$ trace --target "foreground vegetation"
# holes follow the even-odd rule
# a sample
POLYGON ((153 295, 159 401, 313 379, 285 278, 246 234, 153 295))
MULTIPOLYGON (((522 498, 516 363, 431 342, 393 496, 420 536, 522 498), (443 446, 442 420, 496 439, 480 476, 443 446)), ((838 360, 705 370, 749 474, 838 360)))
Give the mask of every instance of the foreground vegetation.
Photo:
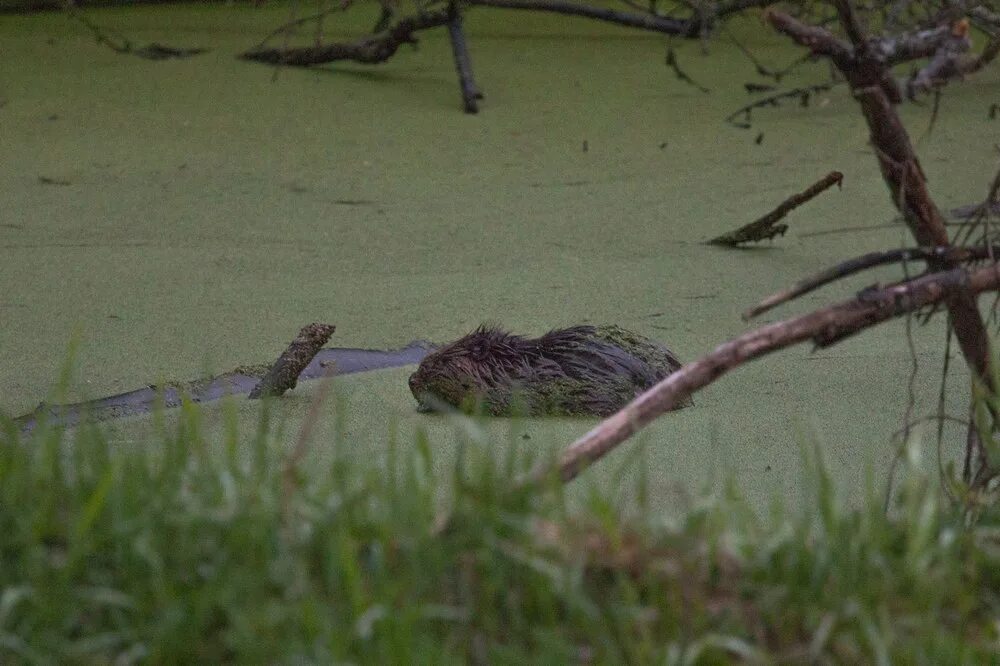
POLYGON ((532 462, 520 442, 483 442, 472 419, 457 421, 470 439, 450 478, 431 477, 434 443, 426 439, 390 446, 385 460, 365 460, 333 454, 326 465, 311 464, 305 446, 282 456, 266 417, 251 441, 240 441, 235 426, 221 442, 203 439, 198 408, 187 404, 175 422, 160 421, 160 438, 139 448, 116 446, 94 425, 71 431, 43 426, 27 437, 4 422, 0 459, 0 662, 247 662, 512 663, 516 661, 706 663, 734 660, 941 663, 983 663, 998 650, 1000 555, 995 513, 983 512, 972 526, 940 499, 939 489, 918 473, 912 448, 888 518, 874 483, 861 509, 846 509, 837 498, 818 455, 807 449, 802 462, 814 494, 808 505, 758 518, 732 488, 693 501, 682 518, 666 519, 662 508, 648 505, 642 473, 638 485, 612 498, 595 491, 568 498, 560 488, 512 493, 512 480, 532 462))

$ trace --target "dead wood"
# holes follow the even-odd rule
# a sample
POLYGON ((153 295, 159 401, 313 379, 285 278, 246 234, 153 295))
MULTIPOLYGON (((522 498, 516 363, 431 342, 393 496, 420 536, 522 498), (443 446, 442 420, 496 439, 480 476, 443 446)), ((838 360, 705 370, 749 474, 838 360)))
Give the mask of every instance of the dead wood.
POLYGON ((930 274, 903 284, 867 292, 863 296, 820 309, 798 317, 781 321, 750 331, 720 345, 710 353, 684 366, 644 393, 566 448, 554 466, 544 465, 537 468, 524 482, 538 483, 554 477, 564 482, 568 482, 652 421, 674 408, 697 391, 739 366, 778 350, 807 341, 823 348, 883 322, 949 299, 959 292, 970 295, 1000 289, 1000 266, 992 265, 970 272, 960 269, 930 274))
MULTIPOLYGON (((354 42, 286 48, 266 48, 264 44, 277 35, 288 33, 301 24, 312 20, 319 21, 329 13, 343 9, 348 3, 290 22, 273 31, 260 45, 239 55, 242 59, 287 66, 310 66, 345 60, 371 64, 384 62, 394 55, 403 44, 416 44, 415 32, 440 26, 449 26, 454 44, 454 25, 452 8, 457 4, 463 7, 489 7, 503 9, 546 12, 592 19, 628 27, 688 38, 699 38, 719 19, 753 8, 768 7, 777 0, 736 0, 720 3, 705 11, 695 11, 687 18, 663 17, 652 12, 624 11, 565 0, 464 0, 458 3, 451 2, 444 8, 425 10, 414 16, 400 18, 393 26, 354 42)), ((378 27, 383 27, 383 21, 393 15, 384 13, 378 27)))
POLYGON ((981 54, 968 54, 972 44, 969 35, 969 21, 964 19, 955 24, 945 40, 939 45, 930 61, 911 76, 906 83, 907 94, 911 99, 916 97, 918 93, 924 93, 937 89, 951 80, 963 78, 965 75, 977 72, 995 59, 1000 52, 1000 40, 996 36, 992 36, 981 54))
POLYGON ((788 198, 768 214, 734 231, 716 237, 708 241, 709 244, 728 246, 736 246, 744 243, 761 241, 782 235, 787 231, 787 224, 776 224, 791 211, 812 199, 833 185, 842 186, 843 174, 834 170, 805 190, 788 198))
POLYGON ((843 262, 800 281, 791 287, 771 295, 743 313, 742 318, 747 321, 803 295, 830 283, 868 269, 884 265, 920 261, 928 263, 938 261, 966 262, 989 259, 1000 255, 1000 246, 968 247, 907 248, 869 253, 843 262))
MULTIPOLYGON (((849 45, 825 29, 807 25, 790 15, 779 12, 769 12, 766 17, 774 28, 815 53, 828 56, 847 80, 868 124, 871 142, 894 205, 899 209, 918 244, 926 247, 950 245, 943 217, 929 193, 925 176, 906 130, 895 108, 902 97, 889 69, 894 64, 932 55, 956 30, 956 24, 947 23, 930 30, 917 31, 894 37, 868 39, 864 34, 850 0, 832 0, 841 24, 850 41, 849 45)), ((957 288, 948 291, 945 300, 957 340, 974 378, 991 393, 995 392, 986 328, 974 298, 968 290, 957 288)), ((930 261, 931 270, 943 271, 954 268, 957 262, 942 258, 930 261)), ((979 473, 965 477, 968 482, 979 473)))
POLYGON ((264 396, 279 396, 296 386, 299 375, 327 342, 335 330, 335 326, 329 324, 313 323, 303 327, 295 338, 250 393, 248 397, 253 400, 264 396))
MULTIPOLYGON (((945 224, 927 189, 926 180, 907 133, 894 107, 899 95, 888 69, 889 64, 925 55, 944 38, 942 29, 889 38, 865 40, 849 0, 834 0, 846 32, 852 37, 852 45, 848 45, 825 29, 806 25, 789 15, 778 12, 768 13, 768 19, 774 28, 815 52, 828 55, 848 81, 868 123, 871 142, 877 154, 883 177, 890 191, 893 202, 899 209, 918 243, 928 247, 949 245, 945 224)), ((989 383, 987 338, 981 316, 970 299, 957 294, 948 303, 962 351, 976 376, 989 383)), ((954 267, 954 262, 941 261, 933 267, 938 270, 954 267)))
POLYGON ((354 42, 329 44, 306 47, 282 48, 265 48, 260 46, 245 52, 238 57, 243 59, 277 65, 296 66, 313 66, 338 61, 349 60, 362 63, 373 64, 384 62, 394 55, 403 44, 417 44, 417 39, 413 34, 421 30, 447 25, 451 17, 447 8, 400 19, 397 23, 390 28, 377 34, 367 36, 354 42))

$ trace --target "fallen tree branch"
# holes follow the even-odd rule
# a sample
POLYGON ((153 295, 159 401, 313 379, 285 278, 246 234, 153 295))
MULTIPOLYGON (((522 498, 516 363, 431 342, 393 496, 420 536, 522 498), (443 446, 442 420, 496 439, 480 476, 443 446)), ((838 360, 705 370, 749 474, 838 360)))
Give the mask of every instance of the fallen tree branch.
POLYGON ((249 399, 257 399, 264 396, 278 396, 295 387, 299 376, 329 339, 335 330, 335 326, 329 324, 311 323, 302 328, 294 339, 249 394, 249 399))
POLYGON ((747 321, 803 295, 839 279, 879 266, 903 262, 922 261, 929 263, 942 261, 965 262, 989 259, 1000 255, 1000 246, 976 247, 907 248, 870 253, 845 261, 798 282, 790 288, 772 294, 742 314, 742 318, 747 321))
MULTIPOLYGON (((417 15, 400 19, 394 26, 355 42, 287 48, 266 48, 265 44, 275 36, 288 32, 303 23, 313 20, 320 20, 332 11, 340 11, 344 5, 287 23, 271 33, 256 47, 239 55, 241 59, 288 66, 310 66, 345 60, 371 64, 384 62, 394 55, 403 44, 416 44, 415 32, 435 27, 452 25, 452 2, 448 7, 423 11, 417 15)), ((479 7, 546 12, 592 19, 638 29, 688 38, 699 38, 712 22, 747 9, 773 5, 778 0, 736 0, 716 6, 710 12, 695 12, 688 18, 663 17, 651 12, 631 12, 584 4, 567 0, 462 0, 459 4, 463 7, 479 7)))
POLYGON ((414 33, 426 29, 446 25, 450 19, 449 10, 443 9, 401 19, 389 29, 377 34, 367 36, 355 42, 288 48, 268 48, 258 47, 245 52, 238 57, 242 59, 278 65, 307 67, 332 62, 346 60, 369 64, 376 64, 386 61, 395 54, 402 45, 418 43, 414 33))
POLYGON ((744 243, 770 239, 777 235, 783 235, 787 229, 787 224, 775 224, 793 210, 812 199, 833 185, 842 186, 843 174, 834 170, 805 190, 788 198, 772 211, 760 218, 734 231, 716 237, 708 241, 708 244, 728 246, 734 247, 744 243))
POLYGON ((652 421, 674 408, 697 391, 739 366, 778 350, 806 341, 812 341, 819 346, 828 346, 849 336, 888 320, 946 300, 958 291, 973 294, 1000 289, 1000 266, 995 264, 969 273, 962 269, 930 274, 900 285, 865 293, 864 298, 856 298, 817 310, 801 316, 781 321, 747 332, 720 345, 710 353, 680 368, 566 448, 553 466, 543 464, 535 469, 522 483, 542 483, 554 477, 567 483, 652 421))

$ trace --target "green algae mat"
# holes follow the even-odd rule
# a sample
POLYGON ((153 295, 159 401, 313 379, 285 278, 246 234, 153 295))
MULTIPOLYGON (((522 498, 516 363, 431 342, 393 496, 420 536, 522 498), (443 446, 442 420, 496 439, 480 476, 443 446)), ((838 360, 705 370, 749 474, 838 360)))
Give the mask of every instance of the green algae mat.
MULTIPOLYGON (((843 257, 910 243, 897 224, 855 104, 839 87, 813 98, 813 105, 755 111, 753 130, 735 128, 723 119, 749 99, 742 85, 758 80, 753 67, 724 34, 708 46, 679 45, 683 68, 711 92, 685 85, 664 64, 664 38, 575 19, 481 10, 471 12, 466 23, 476 76, 486 95, 479 116, 464 116, 445 32, 432 31, 383 66, 339 65, 303 71, 271 69, 235 57, 289 17, 288 7, 171 7, 89 11, 88 17, 139 42, 212 49, 194 58, 155 62, 113 53, 61 14, 6 17, 0 27, 0 123, 4 158, 0 163, 0 409, 11 416, 29 411, 49 394, 73 345, 73 380, 64 401, 103 396, 162 381, 180 381, 272 359, 305 322, 336 323, 335 346, 394 350, 418 338, 446 343, 488 320, 531 336, 574 323, 617 324, 661 341, 686 360, 745 330, 738 313, 761 297, 843 257), (702 243, 752 220, 834 168, 845 175, 843 192, 830 191, 791 215, 787 236, 760 248, 732 251, 702 243), (827 233, 871 224, 878 228, 847 233, 827 233)), ((893 453, 891 436, 903 423, 913 362, 905 344, 905 322, 894 322, 827 350, 793 349, 741 369, 695 397, 695 407, 667 415, 587 476, 583 484, 610 479, 641 443, 653 493, 667 503, 729 469, 759 502, 779 490, 794 500, 799 494, 799 446, 817 439, 840 486, 858 487, 869 465, 883 479, 893 453)), ((457 446, 501 444, 512 437, 552 452, 594 426, 594 419, 458 420, 417 413, 406 382, 412 367, 338 377, 313 439, 315 456, 336 442, 362 455, 382 456, 389 441, 410 442, 417 431, 428 431, 443 467, 457 446)), ((930 109, 910 105, 904 111, 938 202, 946 208, 982 199, 995 166, 989 104, 1000 100, 1000 78, 989 72, 947 90, 936 127, 929 134, 930 109)), ((914 327, 916 415, 933 410, 943 356, 943 323, 914 327)), ((749 19, 732 28, 764 61, 783 65, 801 54, 749 19)), ((203 409, 207 427, 253 432, 261 406, 241 399, 203 409)), ((318 387, 308 382, 272 405, 270 418, 293 439, 318 387)), ((143 445, 160 419, 138 418, 104 425, 122 445, 143 445)), ((813 307, 894 274, 885 271, 810 295, 798 307, 813 307)), ((371 17, 362 10, 328 22, 328 39, 360 35, 371 17)), ((963 415, 968 383, 957 376, 948 384, 948 410, 963 415)), ((787 85, 821 81, 824 67, 799 69, 787 85)))

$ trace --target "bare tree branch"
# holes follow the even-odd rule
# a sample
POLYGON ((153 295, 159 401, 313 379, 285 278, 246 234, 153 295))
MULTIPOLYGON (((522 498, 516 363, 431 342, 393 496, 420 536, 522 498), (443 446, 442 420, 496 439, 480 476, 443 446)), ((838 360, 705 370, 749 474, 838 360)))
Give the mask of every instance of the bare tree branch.
POLYGON ((840 263, 832 267, 801 280, 791 287, 772 294, 742 314, 742 318, 747 321, 814 290, 838 280, 875 267, 903 262, 922 261, 927 263, 944 261, 967 262, 988 259, 1000 254, 1000 246, 966 248, 958 247, 907 248, 869 253, 840 263))
MULTIPOLYGON (((889 68, 889 63, 920 51, 910 40, 898 38, 896 48, 889 48, 887 40, 867 40, 850 0, 833 0, 843 27, 854 45, 851 52, 846 51, 843 43, 830 33, 804 24, 787 15, 776 12, 768 13, 768 19, 774 28, 816 52, 827 54, 847 80, 868 124, 871 143, 877 155, 880 168, 894 205, 899 209, 918 244, 925 247, 950 245, 943 217, 930 195, 925 176, 906 130, 894 106, 901 98, 889 68)), ((971 293, 960 287, 946 291, 945 300, 959 345, 975 379, 991 393, 995 393, 988 336, 981 314, 971 293)), ((931 270, 942 271, 955 268, 955 262, 942 258, 929 260, 931 270)), ((934 33, 941 39, 944 26, 939 26, 934 33)), ((839 339, 834 335, 826 339, 828 343, 839 339)), ((933 43, 934 39, 928 38, 918 43, 933 43)))
POLYGON ((555 476, 567 483, 652 421, 675 407, 698 390, 739 366, 778 350, 809 340, 821 346, 826 346, 885 321, 949 299, 957 292, 973 294, 1000 289, 1000 266, 991 265, 971 273, 958 269, 927 275, 901 285, 865 293, 865 297, 853 299, 750 331, 720 345, 710 353, 684 366, 644 393, 566 448, 554 466, 541 465, 523 482, 538 483, 555 476))

